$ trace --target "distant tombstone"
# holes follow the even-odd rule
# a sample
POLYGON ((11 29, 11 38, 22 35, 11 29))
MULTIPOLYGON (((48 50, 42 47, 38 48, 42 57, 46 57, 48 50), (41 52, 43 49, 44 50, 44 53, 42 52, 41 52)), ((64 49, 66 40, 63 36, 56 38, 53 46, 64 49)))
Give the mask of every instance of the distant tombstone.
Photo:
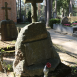
POLYGON ((25 21, 25 17, 23 15, 23 23, 25 21))
POLYGON ((56 18, 56 12, 53 13, 53 18, 56 18))
POLYGON ((73 16, 71 12, 69 15, 69 17, 73 16))
POLYGON ((63 17, 61 23, 61 24, 65 25, 63 24, 71 24, 68 19, 67 17, 63 17))
POLYGON ((5 3, 5 7, 3 7, 1 8, 5 10, 5 16, 6 20, 4 20, 0 21, 0 29, 1 39, 0 40, 5 41, 15 40, 17 37, 17 30, 14 22, 13 21, 8 19, 8 10, 11 10, 11 8, 8 8, 7 5, 8 5, 6 1, 5 3))
POLYGON ((11 20, 2 20, 4 21, 0 21, 1 26, 0 24, 1 28, 0 29, 1 37, 0 35, 1 39, 0 40, 3 41, 5 41, 16 40, 17 36, 17 29, 14 22, 11 20))
POLYGON ((43 23, 39 23, 35 22, 37 23, 32 23, 24 27, 20 32, 17 39, 15 46, 15 59, 13 63, 13 69, 16 77, 18 77, 18 75, 20 75, 19 77, 22 76, 20 77, 25 76, 23 77, 28 76, 33 76, 37 75, 39 76, 43 74, 43 69, 46 63, 49 62, 51 63, 51 66, 50 71, 54 71, 57 66, 59 65, 60 61, 59 55, 57 53, 54 48, 52 44, 51 39, 49 32, 47 32, 47 31, 44 24, 43 23))

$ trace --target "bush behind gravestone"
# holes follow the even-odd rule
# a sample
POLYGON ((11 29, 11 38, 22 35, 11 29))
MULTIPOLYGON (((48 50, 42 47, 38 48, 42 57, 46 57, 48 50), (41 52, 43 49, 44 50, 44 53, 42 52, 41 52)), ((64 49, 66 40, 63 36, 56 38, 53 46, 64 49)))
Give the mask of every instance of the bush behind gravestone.
POLYGON ((53 18, 49 20, 49 25, 53 30, 53 24, 60 23, 60 19, 55 18, 57 19, 55 19, 53 18))

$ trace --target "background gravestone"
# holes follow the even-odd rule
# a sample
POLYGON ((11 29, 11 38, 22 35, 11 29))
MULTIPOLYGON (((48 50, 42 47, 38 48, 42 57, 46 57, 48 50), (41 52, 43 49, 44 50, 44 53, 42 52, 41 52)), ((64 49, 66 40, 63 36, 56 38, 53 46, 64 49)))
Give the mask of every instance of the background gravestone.
POLYGON ((1 29, 0 27, 1 39, 0 40, 2 41, 6 41, 15 40, 17 37, 17 30, 15 24, 12 20, 2 20, 4 21, 0 21, 0 23, 1 29))
POLYGON ((24 0, 25 3, 31 3, 31 12, 32 22, 37 22, 37 8, 36 3, 40 3, 44 1, 42 0, 24 0))
POLYGON ((73 16, 72 12, 71 14, 70 12, 69 17, 73 16))
POLYGON ((17 75, 24 76, 32 76, 37 75, 39 76, 43 74, 43 69, 46 63, 49 62, 51 63, 51 66, 50 71, 54 71, 57 66, 59 65, 60 61, 59 55, 57 53, 54 48, 52 44, 51 38, 49 32, 48 33, 45 27, 45 24, 41 23, 40 23, 34 22, 36 23, 32 23, 30 24, 25 26, 20 32, 17 39, 15 46, 15 59, 13 63, 13 69, 16 77, 17 75))
POLYGON ((0 33, 1 37, 0 35, 1 39, 0 40, 5 41, 15 40, 17 37, 17 30, 14 22, 13 21, 8 19, 8 10, 11 10, 11 8, 7 7, 8 3, 6 1, 5 3, 5 7, 2 7, 3 10, 5 10, 5 16, 6 20, 0 21, 0 33))
POLYGON ((68 19, 67 17, 63 17, 62 22, 61 20, 61 24, 64 24, 62 25, 67 24, 71 24, 68 19))

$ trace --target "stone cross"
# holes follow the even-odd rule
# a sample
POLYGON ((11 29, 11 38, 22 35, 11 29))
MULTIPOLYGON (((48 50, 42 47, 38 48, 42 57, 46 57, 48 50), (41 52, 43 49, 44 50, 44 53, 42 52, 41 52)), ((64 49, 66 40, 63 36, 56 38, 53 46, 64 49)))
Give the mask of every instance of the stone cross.
POLYGON ((3 7, 1 8, 5 10, 5 17, 7 21, 8 19, 8 10, 11 10, 11 8, 7 7, 8 3, 6 1, 5 3, 5 7, 3 7))
POLYGON ((42 0, 25 0, 25 3, 31 3, 32 4, 31 8, 32 12, 32 23, 35 22, 37 22, 37 10, 36 3, 40 3, 44 1, 42 0))

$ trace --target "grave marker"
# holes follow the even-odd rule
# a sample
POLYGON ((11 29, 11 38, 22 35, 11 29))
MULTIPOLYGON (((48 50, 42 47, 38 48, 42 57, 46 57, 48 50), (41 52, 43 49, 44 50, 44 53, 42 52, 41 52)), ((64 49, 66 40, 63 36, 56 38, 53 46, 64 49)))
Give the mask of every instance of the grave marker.
POLYGON ((27 76, 32 76, 30 77, 37 75, 39 76, 43 74, 43 69, 46 63, 49 62, 51 63, 51 66, 50 71, 54 71, 56 67, 57 67, 60 62, 60 60, 59 56, 53 47, 51 39, 49 32, 48 33, 45 27, 45 24, 44 23, 34 22, 36 23, 32 23, 30 24, 25 26, 20 32, 18 36, 17 40, 15 44, 15 59, 13 63, 13 69, 16 77, 18 76, 16 75, 20 75, 22 77, 22 76, 26 77, 27 76))
POLYGON ((11 10, 11 8, 6 6, 9 4, 6 2, 5 3, 5 7, 2 7, 3 10, 5 10, 5 19, 8 20, 8 10, 11 10))
POLYGON ((7 19, 0 21, 0 27, 1 39, 0 38, 1 41, 5 41, 16 40, 17 36, 17 30, 14 22, 13 21, 8 19, 8 10, 11 10, 11 8, 7 7, 8 3, 6 1, 5 3, 5 7, 3 7, 1 8, 5 10, 5 18, 7 19))
POLYGON ((32 12, 31 10, 32 14, 32 23, 35 22, 37 22, 37 10, 36 3, 40 3, 44 1, 42 0, 24 0, 25 3, 31 3, 32 4, 31 7, 32 12))
POLYGON ((1 64, 3 60, 1 52, 0 53, 0 72, 2 72, 3 71, 2 64, 1 64))

